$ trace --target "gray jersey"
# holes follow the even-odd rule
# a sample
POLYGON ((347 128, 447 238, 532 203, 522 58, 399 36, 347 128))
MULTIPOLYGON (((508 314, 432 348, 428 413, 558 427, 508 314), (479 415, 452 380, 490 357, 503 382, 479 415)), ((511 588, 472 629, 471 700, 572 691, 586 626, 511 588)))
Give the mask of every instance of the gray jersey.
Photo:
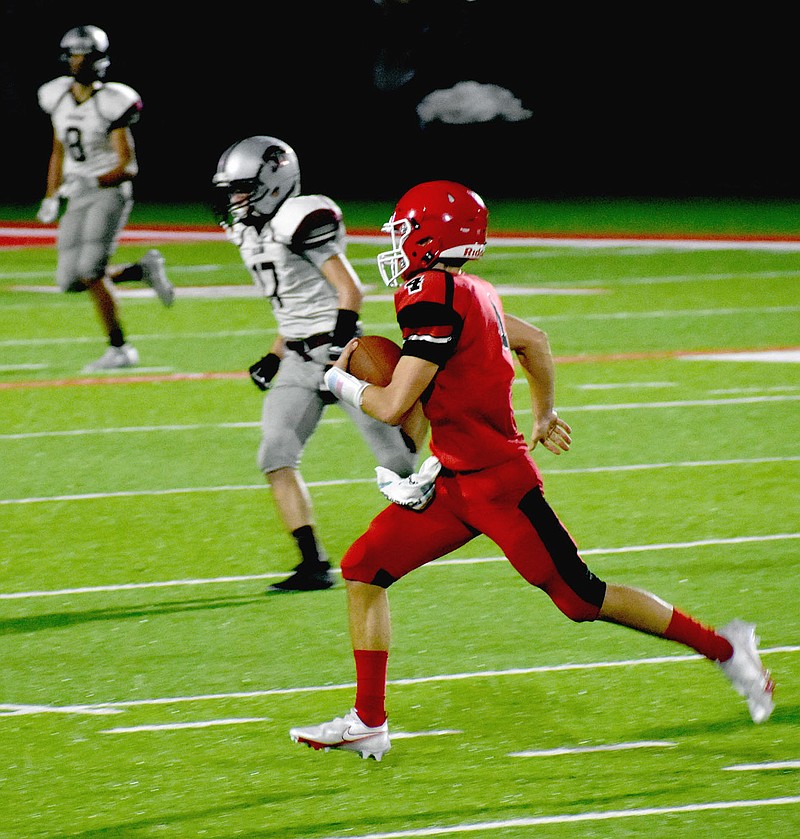
MULTIPOLYGON (((345 233, 341 210, 331 199, 321 195, 289 197, 275 215, 261 230, 239 223, 228 231, 229 238, 237 245, 254 281, 271 303, 280 335, 287 340, 301 340, 320 333, 332 333, 336 324, 338 309, 338 293, 321 272, 322 265, 332 256, 345 253, 345 233)), ((298 468, 305 445, 318 426, 326 403, 321 392, 328 356, 329 343, 323 343, 301 354, 293 351, 286 352, 263 404, 261 442, 258 455, 258 467, 267 474, 282 468, 298 468)), ((380 464, 405 477, 414 471, 416 456, 409 449, 398 427, 391 427, 341 402, 340 407, 350 416, 380 464)))
POLYGON ((231 232, 231 239, 239 246, 241 255, 255 283, 271 303, 280 336, 288 340, 300 340, 319 333, 334 331, 338 309, 338 294, 321 273, 322 264, 332 256, 345 253, 345 233, 341 210, 335 202, 323 195, 304 195, 288 198, 271 220, 259 231, 254 227, 238 223, 231 232))

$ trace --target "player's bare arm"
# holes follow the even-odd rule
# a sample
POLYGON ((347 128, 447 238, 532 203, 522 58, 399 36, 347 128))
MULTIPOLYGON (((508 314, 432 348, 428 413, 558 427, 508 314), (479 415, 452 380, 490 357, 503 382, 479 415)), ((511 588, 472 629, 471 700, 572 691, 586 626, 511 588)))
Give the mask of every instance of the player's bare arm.
POLYGON ((127 180, 131 180, 135 172, 135 154, 133 140, 130 130, 124 126, 113 130, 110 134, 110 140, 118 159, 117 165, 112 169, 98 176, 98 182, 101 187, 108 187, 115 186, 127 180))
POLYGON ((55 197, 62 182, 62 176, 64 156, 64 148, 62 144, 54 134, 51 155, 49 161, 48 167, 45 197, 50 198, 55 197))
MULTIPOLYGON (((385 387, 374 385, 368 385, 361 395, 361 409, 370 416, 389 425, 401 425, 418 403, 419 398, 433 379, 439 368, 436 364, 416 357, 402 356, 394 369, 391 382, 385 387)), ((347 344, 334 366, 346 371, 350 355, 357 345, 358 340, 356 337, 347 344)))
POLYGON ((546 333, 534 326, 512 315, 506 315, 506 330, 510 347, 516 355, 529 383, 534 419, 530 448, 532 451, 539 442, 551 452, 558 455, 569 450, 571 444, 570 429, 568 424, 558 417, 554 408, 555 396, 555 369, 549 342, 546 333))
POLYGON ((343 254, 337 254, 329 258, 322 266, 322 272, 326 279, 336 290, 339 296, 338 305, 339 310, 348 310, 358 313, 362 305, 363 295, 358 278, 348 259, 343 254))
POLYGON ((279 333, 275 338, 275 339, 270 349, 270 352, 282 359, 285 353, 285 340, 279 333))

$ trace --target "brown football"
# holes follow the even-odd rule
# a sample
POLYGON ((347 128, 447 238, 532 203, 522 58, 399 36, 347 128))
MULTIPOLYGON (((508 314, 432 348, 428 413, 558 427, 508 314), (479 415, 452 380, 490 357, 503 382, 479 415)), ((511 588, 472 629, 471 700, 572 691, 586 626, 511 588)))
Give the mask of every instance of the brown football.
POLYGON ((394 369, 401 355, 401 348, 391 339, 378 335, 363 335, 358 338, 358 344, 348 360, 348 371, 357 378, 375 385, 386 386, 391 380, 394 369))

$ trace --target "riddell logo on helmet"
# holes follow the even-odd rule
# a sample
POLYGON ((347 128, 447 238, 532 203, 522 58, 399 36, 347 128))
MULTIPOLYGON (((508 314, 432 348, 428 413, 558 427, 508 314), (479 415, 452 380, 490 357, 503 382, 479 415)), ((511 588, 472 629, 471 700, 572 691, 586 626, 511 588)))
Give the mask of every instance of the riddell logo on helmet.
POLYGON ((464 252, 464 256, 467 258, 478 258, 482 256, 485 250, 485 247, 481 246, 479 247, 465 247, 464 252))

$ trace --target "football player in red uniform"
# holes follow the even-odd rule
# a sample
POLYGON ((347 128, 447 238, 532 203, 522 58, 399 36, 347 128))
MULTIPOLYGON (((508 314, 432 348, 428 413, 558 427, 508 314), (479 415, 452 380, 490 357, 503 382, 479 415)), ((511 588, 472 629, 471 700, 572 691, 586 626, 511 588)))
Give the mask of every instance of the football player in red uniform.
POLYGON ((607 621, 684 644, 718 664, 747 702, 754 722, 766 720, 773 708, 771 677, 760 662, 754 625, 735 620, 716 631, 646 591, 602 581, 584 563, 574 542, 543 496, 542 478, 514 418, 511 395, 516 357, 528 380, 534 417, 530 449, 540 445, 557 455, 570 449, 570 429, 554 408, 554 365, 546 333, 520 319, 504 313, 497 291, 487 282, 462 270, 467 261, 481 257, 486 244, 487 210, 479 195, 456 182, 434 181, 415 186, 401 199, 384 231, 392 234, 392 249, 377 257, 386 285, 397 286, 395 306, 404 341, 401 358, 387 387, 368 385, 345 372, 352 341, 326 377, 330 390, 343 401, 384 422, 396 425, 419 399, 430 422, 432 455, 410 479, 384 474, 378 484, 393 503, 374 518, 366 532, 349 548, 340 565, 347 589, 357 681, 355 707, 343 717, 316 726, 292 728, 290 738, 317 748, 339 748, 380 759, 391 746, 385 709, 386 671, 390 637, 388 587, 411 571, 462 546, 481 533, 492 539, 524 579, 545 591, 561 611, 573 621, 607 621))
POLYGON ((143 281, 152 287, 163 304, 170 306, 175 292, 166 275, 163 256, 156 248, 149 251, 135 264, 112 266, 108 264, 133 206, 132 182, 139 171, 130 127, 138 120, 142 104, 138 93, 124 83, 104 81, 109 64, 107 34, 97 26, 86 25, 71 29, 61 38, 61 58, 69 73, 47 82, 37 91, 40 108, 51 117, 54 140, 48 166, 46 191, 36 218, 45 225, 59 220, 62 200, 68 205, 59 222, 57 282, 63 292, 89 291, 110 344, 102 357, 86 366, 86 373, 132 366, 138 363, 138 351, 126 342, 116 302, 109 285, 132 281, 143 281))

